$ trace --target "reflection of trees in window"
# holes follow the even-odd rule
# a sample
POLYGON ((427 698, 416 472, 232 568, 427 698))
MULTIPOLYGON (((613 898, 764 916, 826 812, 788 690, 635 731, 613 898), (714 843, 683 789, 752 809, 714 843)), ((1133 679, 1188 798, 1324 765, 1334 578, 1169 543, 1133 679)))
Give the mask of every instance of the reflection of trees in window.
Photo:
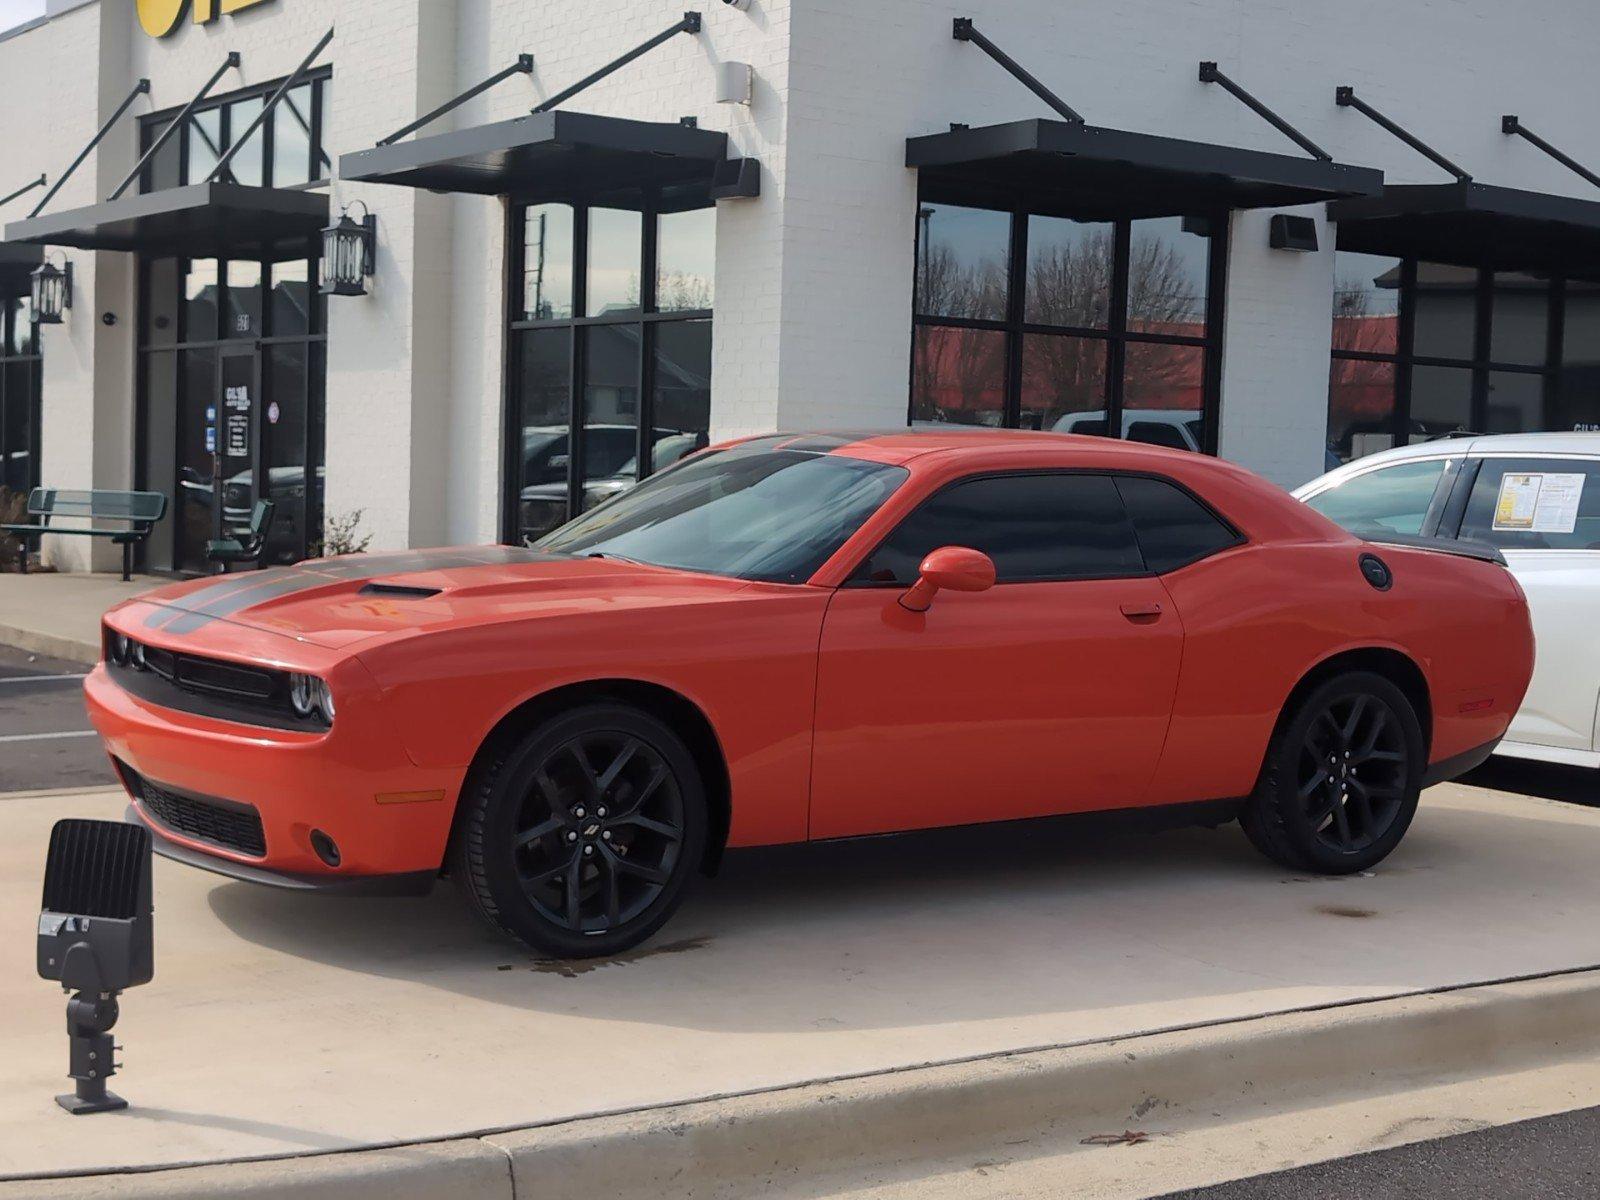
POLYGON ((711 280, 702 275, 674 271, 663 274, 658 282, 657 306, 663 311, 703 311, 711 308, 713 293, 711 280))
POLYGON ((997 259, 986 259, 971 263, 963 262, 948 243, 923 246, 918 295, 918 309, 923 313, 950 316, 996 319, 1003 317, 1005 309, 1005 265, 997 259))
POLYGON ((1128 325, 1144 331, 1196 336, 1204 332, 1197 325, 1204 320, 1205 298, 1203 291, 1198 294, 1185 264, 1184 256, 1170 243, 1152 238, 1139 238, 1130 247, 1128 270, 1128 325))
POLYGON ((1204 369, 1204 353, 1202 348, 1193 345, 1131 341, 1127 344, 1124 392, 1124 409, 1174 409, 1198 411, 1203 407, 1204 369))
POLYGON ((1111 307, 1110 293, 1115 252, 1114 233, 1108 226, 1074 241, 1057 243, 1030 252, 1027 317, 1033 323, 1082 328, 1104 328, 1111 307))

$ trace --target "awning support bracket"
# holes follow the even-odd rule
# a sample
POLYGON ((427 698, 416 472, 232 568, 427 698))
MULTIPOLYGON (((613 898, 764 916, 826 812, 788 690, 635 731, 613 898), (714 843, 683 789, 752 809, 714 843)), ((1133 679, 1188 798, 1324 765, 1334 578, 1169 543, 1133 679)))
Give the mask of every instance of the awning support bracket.
POLYGON ((1557 148, 1522 125, 1517 116, 1508 114, 1501 117, 1502 133, 1520 136, 1595 186, 1600 187, 1600 176, 1585 167, 1557 148))
POLYGON ((42 172, 41 175, 10 194, 0 197, 0 207, 26 194, 32 190, 47 185, 47 176, 42 172))
POLYGON ((1200 61, 1198 77, 1200 82, 1218 84, 1308 153, 1314 159, 1324 162, 1333 162, 1331 156, 1287 121, 1223 73, 1215 61, 1200 61))
POLYGON ((88 156, 103 139, 137 98, 150 92, 151 84, 149 78, 141 78, 127 96, 81 151, 29 215, 29 220, 38 216, 88 156))
POLYGON ((152 161, 165 144, 187 123, 196 107, 211 91, 227 71, 240 66, 241 56, 237 51, 231 51, 223 64, 214 73, 185 107, 165 127, 122 182, 113 191, 108 197, 108 201, 117 200, 140 175, 148 162, 152 161))
POLYGON ((679 22, 592 73, 573 85, 535 106, 531 111, 536 114, 551 111, 570 98, 681 33, 699 34, 702 26, 702 15, 696 11, 687 11, 679 22))
POLYGON ((972 17, 958 17, 954 19, 952 36, 955 40, 974 44, 1066 120, 1074 124, 1084 124, 1086 119, 975 28, 972 17))
POLYGON ((514 63, 492 75, 478 84, 377 142, 378 147, 390 145, 429 124, 510 77, 517 74, 532 75, 535 60, 531 54, 522 53, 514 63))
POLYGON ((1336 89, 1336 104, 1341 107, 1352 107, 1395 137, 1451 174, 1461 183, 1471 183, 1472 176, 1443 155, 1357 97, 1351 86, 1341 86, 1336 89))
POLYGON ((301 81, 313 62, 330 43, 334 35, 334 30, 331 26, 310 52, 276 90, 242 134, 234 138, 229 148, 221 157, 205 181, 209 183, 217 181, 219 176, 226 172, 229 178, 234 178, 230 166, 231 160, 263 124, 288 92, 301 81))

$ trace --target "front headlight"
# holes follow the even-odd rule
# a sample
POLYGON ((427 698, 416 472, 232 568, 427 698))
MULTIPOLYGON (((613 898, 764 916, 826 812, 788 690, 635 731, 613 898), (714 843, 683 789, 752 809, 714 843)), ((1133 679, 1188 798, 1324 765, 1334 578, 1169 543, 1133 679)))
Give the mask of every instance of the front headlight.
POLYGON ((127 666, 130 661, 132 650, 132 644, 129 638, 124 634, 113 631, 110 640, 110 650, 113 661, 119 666, 127 666))
POLYGON ((290 701, 295 714, 303 718, 309 717, 318 711, 331 724, 334 717, 334 704, 330 687, 324 680, 307 674, 290 673, 290 701))

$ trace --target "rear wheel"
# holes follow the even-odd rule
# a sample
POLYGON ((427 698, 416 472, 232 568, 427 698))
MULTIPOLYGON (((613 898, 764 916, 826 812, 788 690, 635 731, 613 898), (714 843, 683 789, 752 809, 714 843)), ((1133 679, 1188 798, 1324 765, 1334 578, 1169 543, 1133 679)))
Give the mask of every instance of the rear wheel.
POLYGON ((1425 745, 1416 712, 1404 693, 1389 680, 1372 672, 1350 672, 1325 681, 1305 695, 1274 736, 1259 782, 1240 819, 1252 843, 1267 856, 1292 869, 1341 874, 1365 870, 1383 860, 1400 842, 1415 815, 1425 763, 1425 745))
POLYGON ((493 755, 465 794, 453 869, 472 908, 492 926, 539 951, 563 957, 591 957, 617 954, 649 938, 671 916, 703 854, 707 827, 704 788, 691 753, 670 727, 646 712, 621 704, 592 704, 554 718, 493 755))

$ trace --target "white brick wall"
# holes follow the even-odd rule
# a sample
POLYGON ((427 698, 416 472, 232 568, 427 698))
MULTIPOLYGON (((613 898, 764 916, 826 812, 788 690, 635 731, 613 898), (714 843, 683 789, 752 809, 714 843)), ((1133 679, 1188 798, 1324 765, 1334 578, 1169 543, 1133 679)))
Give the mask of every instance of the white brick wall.
MULTIPOLYGON (((1352 0, 1334 9, 1258 0, 761 0, 745 12, 704 0, 705 32, 675 39, 582 95, 574 109, 658 121, 693 115, 763 163, 762 198, 718 206, 713 436, 798 427, 898 425, 906 413, 916 178, 902 163, 907 135, 1045 114, 1044 107, 975 48, 950 39, 951 18, 966 15, 1097 124, 1292 153, 1290 143, 1220 90, 1196 82, 1196 60, 1210 58, 1342 160, 1384 168, 1396 182, 1438 180, 1437 169, 1331 98, 1344 82, 1488 182, 1586 196, 1588 185, 1497 127, 1501 112, 1514 111, 1581 161, 1600 162, 1600 79, 1590 68, 1600 11, 1577 0, 1548 0, 1536 14, 1498 0, 1352 0), (748 108, 712 104, 713 65, 726 59, 754 64, 754 103, 748 108)), ((141 74, 154 82, 136 113, 183 103, 232 48, 244 63, 219 91, 284 75, 335 20, 333 102, 326 138, 332 156, 360 148, 529 51, 537 66, 460 109, 428 132, 514 116, 679 18, 688 0, 278 0, 156 42, 139 33, 126 0, 85 3, 0 44, 0 77, 10 98, 48 98, 0 112, 5 191, 42 170, 54 177, 141 74)), ((363 509, 377 547, 493 538, 500 496, 504 206, 499 200, 334 183, 334 207, 361 197, 379 216, 378 274, 370 297, 329 303, 327 482, 329 512, 363 509)), ((1323 251, 1310 256, 1266 249, 1266 212, 1235 216, 1227 292, 1221 450, 1289 486, 1319 471, 1325 419, 1332 231, 1320 222, 1323 251)), ((70 321, 46 331, 42 471, 51 484, 124 486, 132 476, 134 273, 128 255, 72 251, 78 295, 70 321)), ((51 205, 57 211, 102 199, 133 161, 133 122, 124 122, 51 205)), ((90 547, 75 538, 49 549, 61 566, 87 566, 90 547)), ((27 215, 25 199, 0 212, 4 222, 27 215)))

